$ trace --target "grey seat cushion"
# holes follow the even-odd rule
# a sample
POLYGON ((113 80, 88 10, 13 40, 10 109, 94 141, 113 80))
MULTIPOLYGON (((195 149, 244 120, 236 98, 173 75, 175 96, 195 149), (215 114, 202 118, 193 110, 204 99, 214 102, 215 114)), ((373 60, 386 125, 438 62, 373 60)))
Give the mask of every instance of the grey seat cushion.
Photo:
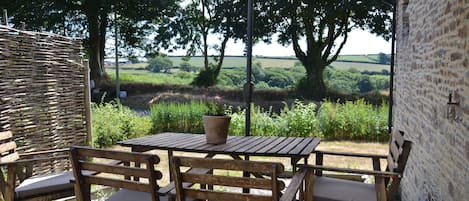
POLYGON ((369 184, 353 181, 324 177, 314 177, 314 190, 313 192, 315 201, 376 201, 376 193, 374 184, 369 184))
MULTIPOLYGON (((149 193, 131 190, 125 189, 121 189, 115 193, 109 198, 105 201, 151 201, 151 194, 149 193)), ((168 201, 168 196, 160 196, 159 199, 161 201, 168 201)), ((193 199, 189 199, 189 198, 185 200, 188 201, 193 201, 193 199)))
POLYGON ((51 175, 46 176, 34 177, 29 178, 24 181, 15 189, 17 198, 25 198, 40 195, 44 195, 54 193, 56 192, 69 191, 73 192, 73 184, 69 181, 74 178, 72 171, 51 175))

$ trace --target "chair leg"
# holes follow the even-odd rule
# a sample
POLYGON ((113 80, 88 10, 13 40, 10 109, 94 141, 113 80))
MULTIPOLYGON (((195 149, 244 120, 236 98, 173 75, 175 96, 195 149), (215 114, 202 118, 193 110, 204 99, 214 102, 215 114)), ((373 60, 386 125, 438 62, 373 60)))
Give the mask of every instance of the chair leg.
POLYGON ((314 186, 314 171, 311 169, 310 168, 307 172, 307 174, 305 180, 304 201, 313 201, 314 199, 314 192, 313 194, 314 186))
POLYGON ((6 182, 4 197, 5 201, 14 201, 15 197, 16 175, 16 169, 17 171, 16 165, 15 165, 11 164, 13 165, 8 165, 7 170, 7 184, 6 182))

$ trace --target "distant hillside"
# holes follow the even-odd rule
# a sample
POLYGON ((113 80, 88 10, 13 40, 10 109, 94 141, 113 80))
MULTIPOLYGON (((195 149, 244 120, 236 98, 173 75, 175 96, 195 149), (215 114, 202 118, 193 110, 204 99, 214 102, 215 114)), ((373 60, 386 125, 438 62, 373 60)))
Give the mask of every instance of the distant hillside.
MULTIPOLYGON (((389 70, 389 65, 378 64, 378 54, 371 54, 369 55, 345 55, 339 56, 338 60, 331 65, 342 69, 355 68, 359 70, 378 71, 385 69, 389 70)), ((298 60, 294 57, 273 57, 257 56, 254 58, 254 62, 260 62, 262 67, 267 68, 289 68, 293 67, 298 60)), ((224 60, 223 68, 234 67, 240 67, 246 65, 246 58, 243 56, 226 56, 224 60)), ((194 66, 199 67, 203 67, 204 64, 203 57, 199 56, 195 56, 190 59, 189 63, 194 66)), ((174 66, 179 66, 182 62, 182 56, 168 56, 172 61, 174 66)))

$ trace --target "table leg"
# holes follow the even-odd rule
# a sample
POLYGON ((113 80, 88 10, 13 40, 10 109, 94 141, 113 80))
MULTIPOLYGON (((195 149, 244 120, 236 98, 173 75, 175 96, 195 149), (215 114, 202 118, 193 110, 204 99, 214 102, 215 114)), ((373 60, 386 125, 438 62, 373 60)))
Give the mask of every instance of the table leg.
MULTIPOLYGON (((248 172, 243 172, 243 177, 250 177, 250 173, 248 172)), ((243 193, 250 193, 250 189, 248 188, 243 188, 243 193)), ((250 161, 249 160, 249 155, 245 155, 244 160, 250 161)))
POLYGON ((170 170, 169 172, 169 176, 170 182, 173 181, 173 175, 171 173, 171 165, 172 167, 171 163, 171 159, 173 156, 173 150, 168 150, 168 169, 170 170))
MULTIPOLYGON (((133 152, 145 152, 150 150, 152 149, 137 147, 132 147, 131 150, 133 152)), ((135 167, 140 167, 140 163, 139 162, 135 162, 135 167)), ((134 177, 134 181, 139 181, 139 177, 134 177)), ((124 165, 129 166, 130 166, 130 163, 126 162, 125 161, 124 165)), ((127 177, 126 175, 125 179, 129 179, 130 181, 130 177, 127 177)))

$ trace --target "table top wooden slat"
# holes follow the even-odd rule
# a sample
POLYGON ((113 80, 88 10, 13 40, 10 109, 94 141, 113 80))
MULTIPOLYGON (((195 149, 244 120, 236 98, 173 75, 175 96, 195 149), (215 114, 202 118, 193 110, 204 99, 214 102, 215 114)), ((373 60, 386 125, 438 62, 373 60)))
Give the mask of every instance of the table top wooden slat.
POLYGON ((264 137, 266 140, 261 143, 260 143, 254 147, 253 147, 249 150, 254 153, 258 152, 258 151, 272 143, 276 140, 278 139, 274 137, 264 137))
POLYGON ((266 152, 276 146, 282 142, 286 139, 288 138, 284 137, 277 137, 272 143, 257 151, 255 152, 258 153, 262 153, 266 152))
POLYGON ((282 154, 286 154, 290 152, 290 150, 294 149, 294 148, 299 145, 298 144, 302 142, 305 138, 295 138, 294 140, 285 146, 276 153, 282 154))
POLYGON ((250 153, 251 152, 255 152, 252 149, 252 148, 257 146, 268 139, 267 137, 259 137, 255 142, 248 145, 240 148, 241 149, 235 150, 238 152, 246 152, 250 153))
POLYGON ((118 142, 119 145, 130 147, 145 149, 156 149, 204 153, 223 154, 241 154, 260 156, 290 156, 305 157, 309 156, 320 142, 319 138, 280 137, 250 136, 229 136, 226 143, 217 145, 207 144, 205 138, 205 134, 193 134, 171 133, 164 133, 160 134, 118 142))
POLYGON ((293 153, 291 154, 297 153, 301 153, 302 150, 306 148, 306 146, 314 140, 314 138, 305 138, 302 142, 297 145, 294 149, 290 150, 289 154, 290 153, 293 153))
POLYGON ((292 143, 295 139, 295 137, 287 137, 286 139, 277 145, 272 148, 268 151, 266 152, 268 153, 272 153, 270 154, 274 153, 277 154, 278 152, 279 151, 286 146, 292 143))
POLYGON ((317 146, 318 144, 319 146, 320 140, 319 138, 315 138, 301 151, 300 155, 303 155, 312 153, 317 146))
POLYGON ((252 136, 254 137, 251 137, 247 140, 232 147, 228 149, 226 149, 226 151, 231 152, 235 152, 237 153, 239 149, 241 149, 245 146, 249 146, 251 144, 256 142, 260 137, 256 136, 252 136))
POLYGON ((184 145, 191 141, 197 140, 197 139, 201 137, 198 135, 190 135, 188 136, 184 136, 184 138, 179 137, 165 143, 164 146, 168 147, 172 148, 171 147, 175 148, 180 147, 185 147, 184 145))

